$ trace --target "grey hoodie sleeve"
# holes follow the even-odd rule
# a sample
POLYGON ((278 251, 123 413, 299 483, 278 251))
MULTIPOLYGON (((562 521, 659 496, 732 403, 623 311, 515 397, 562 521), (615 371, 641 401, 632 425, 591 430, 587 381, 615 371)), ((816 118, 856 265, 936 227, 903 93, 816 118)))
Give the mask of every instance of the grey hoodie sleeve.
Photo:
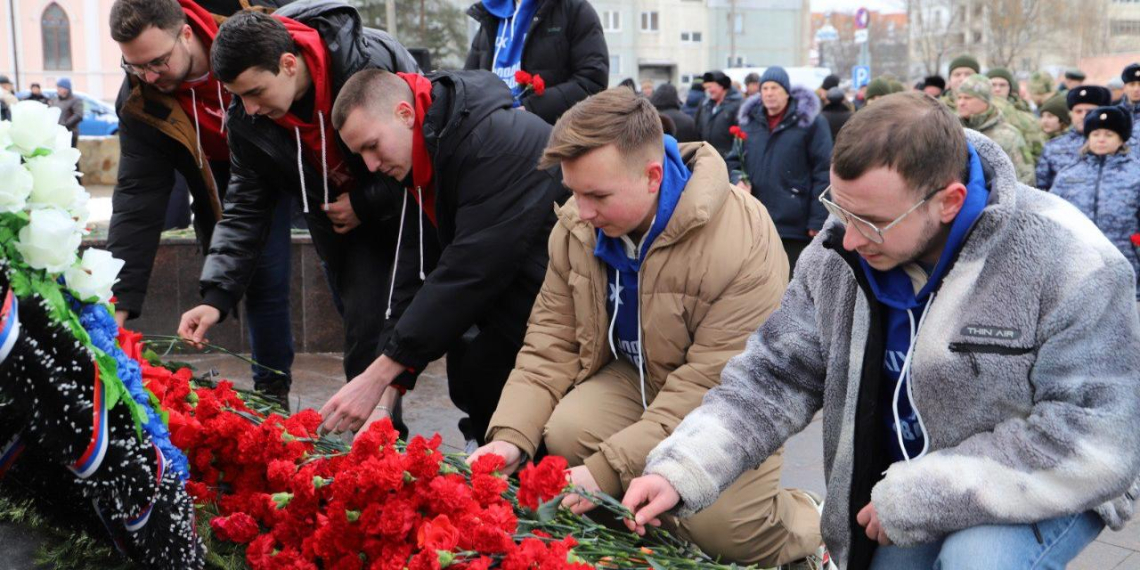
POLYGON ((1028 416, 1004 420, 989 431, 975 434, 953 447, 945 448, 909 463, 895 463, 872 491, 872 502, 889 539, 903 547, 932 541, 958 530, 982 524, 1030 523, 1094 509, 1113 527, 1132 511, 1136 475, 1140 466, 1140 327, 1137 316, 1132 273, 1123 259, 1089 257, 1078 263, 1060 262, 1044 269, 1063 285, 1042 299, 1036 359, 1030 375, 1034 401, 1028 416))
MULTIPOLYGON (((708 392, 700 406, 686 417, 673 434, 656 447, 649 455, 645 472, 664 476, 683 498, 677 515, 690 516, 708 506, 745 471, 756 467, 783 445, 788 438, 805 428, 822 405, 825 373, 825 361, 819 337, 814 300, 805 277, 798 273, 783 298, 780 306, 748 341, 744 352, 728 361, 721 375, 721 384, 708 392)), ((803 252, 801 266, 818 268, 825 253, 818 239, 803 252)))

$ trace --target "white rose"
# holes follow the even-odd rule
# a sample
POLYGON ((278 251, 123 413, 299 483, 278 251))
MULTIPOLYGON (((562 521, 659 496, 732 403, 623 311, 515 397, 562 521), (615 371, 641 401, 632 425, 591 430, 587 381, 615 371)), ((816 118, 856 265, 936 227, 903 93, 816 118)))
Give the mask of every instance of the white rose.
POLYGON ((11 108, 12 118, 9 136, 16 149, 24 155, 29 156, 40 148, 54 149, 57 132, 61 109, 47 106, 35 101, 21 101, 11 108))
POLYGON ((30 223, 19 231, 16 247, 28 265, 36 269, 43 269, 53 273, 61 273, 74 263, 81 240, 79 229, 69 213, 59 209, 50 208, 31 211, 30 216, 30 223))
POLYGON ((33 187, 33 176, 22 164, 20 155, 14 152, 0 150, 0 213, 7 212, 17 212, 23 210, 33 187))
POLYGON ((79 263, 67 269, 64 275, 68 287, 76 293, 78 299, 85 300, 95 297, 102 303, 108 302, 112 295, 112 286, 118 281, 117 276, 125 261, 114 258, 109 251, 91 248, 85 251, 79 263))
POLYGON ((79 184, 73 166, 52 156, 43 156, 29 159, 26 164, 34 179, 33 189, 28 200, 29 206, 33 209, 52 207, 69 210, 81 199, 80 195, 86 193, 79 184))
POLYGON ((61 125, 55 125, 55 136, 52 145, 52 158, 67 164, 68 169, 76 170, 81 154, 79 150, 71 146, 71 132, 61 125))
POLYGON ((90 195, 84 191, 79 193, 78 198, 67 211, 71 215, 77 226, 83 235, 88 235, 90 232, 87 227, 90 220, 90 214, 89 203, 90 195))

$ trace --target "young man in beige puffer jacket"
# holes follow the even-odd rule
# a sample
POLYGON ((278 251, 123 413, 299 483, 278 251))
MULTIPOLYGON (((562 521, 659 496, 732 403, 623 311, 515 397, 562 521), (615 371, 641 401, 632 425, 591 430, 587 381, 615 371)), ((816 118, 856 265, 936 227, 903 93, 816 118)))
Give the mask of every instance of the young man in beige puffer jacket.
MULTIPOLYGON (((747 336, 775 310, 788 282, 789 265, 771 218, 757 200, 730 184, 725 164, 716 150, 706 143, 680 145, 663 134, 656 112, 648 101, 620 88, 598 94, 568 111, 555 126, 540 167, 562 164, 564 183, 575 195, 561 210, 549 241, 550 263, 530 319, 523 347, 487 433, 488 443, 472 457, 488 452, 503 455, 512 471, 544 445, 549 453, 568 458, 574 484, 620 497, 632 479, 641 474, 649 451, 662 441, 720 380, 721 370, 729 358, 743 349, 747 336)), ((782 458, 778 452, 728 488, 720 501, 692 517, 670 521, 673 530, 721 559, 766 566, 795 561, 816 552, 821 542, 816 504, 806 493, 779 488, 782 458)), ((573 495, 565 502, 580 514, 593 506, 573 495)))

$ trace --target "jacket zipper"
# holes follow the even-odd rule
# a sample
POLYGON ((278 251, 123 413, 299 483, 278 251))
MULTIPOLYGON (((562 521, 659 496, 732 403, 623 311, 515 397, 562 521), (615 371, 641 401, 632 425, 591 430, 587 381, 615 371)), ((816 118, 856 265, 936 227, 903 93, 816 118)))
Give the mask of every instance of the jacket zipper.
POLYGON ((1097 158, 1099 163, 1098 172, 1094 192, 1093 213, 1092 220, 1099 228, 1099 190, 1103 173, 1103 168, 1107 157, 1102 156, 1097 158))

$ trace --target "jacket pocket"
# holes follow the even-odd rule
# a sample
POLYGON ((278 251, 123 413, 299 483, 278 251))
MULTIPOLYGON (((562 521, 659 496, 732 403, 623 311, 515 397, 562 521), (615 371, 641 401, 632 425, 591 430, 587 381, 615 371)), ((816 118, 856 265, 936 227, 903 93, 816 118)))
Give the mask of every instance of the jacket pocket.
POLYGON ((991 354, 1013 356, 1028 354, 1034 351, 1035 347, 1017 347, 977 343, 958 342, 954 342, 949 345, 949 351, 956 353, 991 354))

